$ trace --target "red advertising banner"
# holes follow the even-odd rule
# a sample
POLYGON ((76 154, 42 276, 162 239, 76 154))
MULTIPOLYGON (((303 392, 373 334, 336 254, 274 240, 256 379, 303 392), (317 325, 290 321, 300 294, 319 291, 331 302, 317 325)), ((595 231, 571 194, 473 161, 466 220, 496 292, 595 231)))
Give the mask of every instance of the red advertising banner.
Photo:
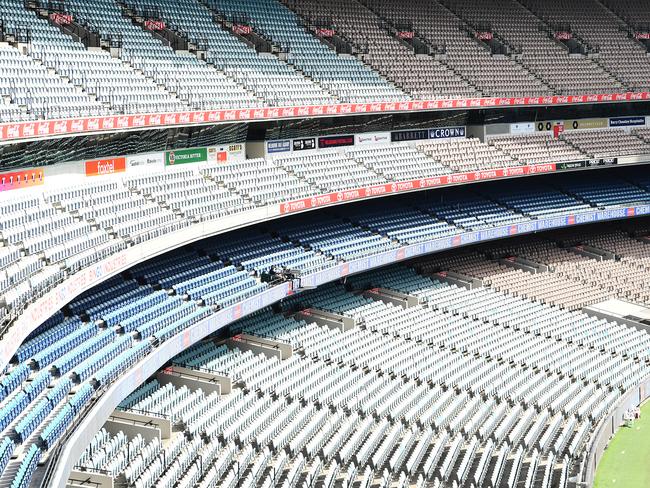
POLYGON ((71 24, 73 19, 72 15, 59 13, 54 12, 56 13, 51 13, 49 17, 53 23, 60 25, 67 25, 71 24))
POLYGON ((638 40, 646 40, 650 39, 650 32, 636 32, 634 37, 638 40))
POLYGON ((99 176, 125 172, 126 170, 126 161, 125 157, 117 157, 114 158, 98 160, 86 161, 85 166, 85 170, 86 176, 99 176))
POLYGON ((521 176, 535 174, 548 173, 556 171, 556 163, 533 165, 491 170, 487 170, 465 173, 459 173, 408 181, 390 183, 320 195, 284 203, 279 206, 281 214, 293 213, 311 208, 316 208, 341 202, 346 202, 361 199, 422 189, 458 184, 475 181, 489 180, 515 176, 521 176))
POLYGON ((330 38, 334 36, 335 32, 333 29, 323 28, 319 28, 317 29, 316 30, 316 35, 323 37, 330 38))
POLYGON ((560 31, 555 33, 555 39, 560 40, 568 40, 572 39, 572 35, 571 32, 564 31, 560 31))
POLYGON ((238 24, 234 24, 232 28, 233 33, 240 35, 247 35, 251 34, 252 30, 252 26, 238 24))
POLYGON ((0 124, 0 138, 2 142, 35 138, 44 138, 55 135, 69 135, 93 132, 107 132, 130 129, 237 121, 270 120, 286 118, 296 118, 365 113, 407 112, 425 110, 441 110, 445 109, 542 105, 546 106, 591 103, 601 103, 650 100, 650 92, 627 93, 534 97, 457 99, 422 101, 362 103, 287 107, 273 107, 253 109, 221 110, 171 113, 107 116, 32 122, 8 123, 0 124))
POLYGON ((152 20, 146 20, 144 23, 145 29, 152 31, 160 31, 166 28, 166 25, 164 21, 152 20))
POLYGON ((491 32, 477 32, 476 34, 476 38, 478 38, 480 40, 492 40, 493 38, 493 33, 491 32))
POLYGON ((414 37, 414 32, 412 31, 401 31, 397 32, 397 37, 403 39, 413 39, 414 37))
POLYGON ((44 183, 44 174, 42 170, 33 169, 18 172, 0 173, 0 192, 26 188, 41 185, 44 183))

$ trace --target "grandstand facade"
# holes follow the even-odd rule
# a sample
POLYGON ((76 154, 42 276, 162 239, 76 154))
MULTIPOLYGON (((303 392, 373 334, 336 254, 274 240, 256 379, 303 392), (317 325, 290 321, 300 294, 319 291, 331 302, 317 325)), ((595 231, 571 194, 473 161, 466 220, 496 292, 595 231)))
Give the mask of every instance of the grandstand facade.
POLYGON ((0 410, 0 487, 359 487, 591 487, 600 457, 627 413, 650 397, 650 8, 638 2, 528 0, 399 2, 395 0, 95 0, 4 0, 0 6, 0 410))

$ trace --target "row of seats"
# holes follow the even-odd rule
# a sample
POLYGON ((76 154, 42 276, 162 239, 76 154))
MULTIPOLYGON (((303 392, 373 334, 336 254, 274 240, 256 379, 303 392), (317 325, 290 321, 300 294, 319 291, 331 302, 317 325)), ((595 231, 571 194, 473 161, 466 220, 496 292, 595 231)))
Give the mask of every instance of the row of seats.
MULTIPOLYGON (((424 216, 398 206, 378 219, 376 212, 351 209, 347 222, 339 218, 304 224, 304 217, 287 221, 280 229, 262 229, 236 233, 235 238, 221 236, 142 265, 87 292, 32 334, 2 376, 2 429, 14 442, 27 446, 34 444, 44 453, 53 448, 95 394, 108 386, 123 372, 151 352, 153 348, 222 307, 233 305, 266 289, 263 273, 269 263, 259 258, 275 253, 280 267, 288 255, 296 263, 310 263, 338 232, 338 240, 326 249, 334 263, 359 253, 372 254, 400 245, 389 236, 391 223, 405 222, 404 231, 421 228, 424 216), (201 278, 219 273, 236 280, 226 282, 201 278), (179 256, 198 266, 196 270, 178 264, 179 256), (162 280, 174 276, 179 280, 163 286, 162 280), (364 222, 378 233, 365 230, 356 222, 364 222), (351 244, 348 233, 357 233, 356 243, 351 244), (217 283, 217 288, 202 288, 217 283)), ((419 283, 429 309, 470 321, 449 339, 431 337, 413 351, 410 339, 383 347, 385 326, 370 323, 380 315, 391 324, 400 324, 392 316, 397 308, 384 313, 382 303, 347 293, 335 285, 314 293, 299 294, 285 301, 283 309, 289 312, 308 306, 348 316, 371 335, 359 335, 360 330, 331 340, 320 336, 317 343, 321 350, 308 349, 309 338, 298 339, 307 356, 296 355, 294 361, 314 360, 297 364, 295 374, 290 370, 250 375, 235 367, 235 376, 252 386, 274 381, 276 391, 312 400, 323 398, 335 405, 353 404, 355 409, 396 420, 405 416, 423 394, 421 381, 452 386, 475 394, 483 388, 499 399, 511 394, 512 384, 501 385, 494 381, 496 363, 469 364, 469 357, 453 355, 457 348, 488 358, 494 357, 577 379, 595 387, 586 406, 573 401, 570 395, 543 395, 543 390, 522 393, 522 397, 554 414, 593 420, 607 409, 599 401, 613 391, 629 388, 644 374, 647 347, 628 331, 617 326, 565 315, 572 312, 490 290, 465 294, 465 290, 436 284, 428 288, 419 283), (362 399, 352 385, 360 385, 361 371, 375 371, 379 375, 367 388, 377 394, 362 399), (352 370, 320 370, 317 364, 321 355, 334 364, 352 364, 352 370), (384 366, 394 375, 410 379, 410 386, 399 383, 382 386, 384 366), (436 350, 426 344, 448 347, 440 358, 432 357, 436 350), (556 350, 548 351, 549 337, 561 342, 556 350), (429 371, 419 371, 422 364, 436 364, 429 371), (314 381, 304 382, 304 370, 314 381)), ((1 478, 32 461, 22 455, 10 462, 1 478)), ((433 412, 429 411, 426 426, 455 425, 450 417, 439 425, 433 412)), ((234 368, 218 360, 209 368, 220 371, 234 368)), ((441 222, 429 216, 431 226, 441 222)), ((24 203, 12 202, 14 210, 24 203)))
MULTIPOLYGON (((234 386, 232 393, 206 395, 197 385, 177 386, 152 380, 135 391, 119 406, 125 411, 155 413, 168 419, 186 433, 185 445, 191 445, 190 435, 203 439, 199 449, 223 449, 222 454, 199 468, 188 466, 182 473, 199 486, 230 486, 235 475, 255 486, 290 486, 322 476, 325 483, 395 486, 473 482, 477 486, 564 486, 589 445, 590 435, 622 393, 649 374, 649 338, 642 331, 539 301, 543 288, 526 297, 497 287, 491 274, 490 287, 468 290, 415 272, 413 268, 394 266, 351 277, 345 285, 333 284, 288 298, 280 309, 258 311, 231 326, 232 342, 211 339, 198 343, 173 360, 173 367, 180 366, 231 378, 234 386), (240 332, 290 345, 294 353, 284 360, 237 346, 240 332), (392 291, 417 296, 420 304, 406 308, 359 294, 366 289, 392 291), (320 311, 354 318, 355 326, 346 332, 311 322, 309 316, 320 311)), ((534 240, 521 247, 531 257, 563 255, 569 252, 534 240)), ((110 442, 101 451, 90 445, 81 461, 87 465, 101 465, 110 442)), ((481 260, 466 258, 463 263, 481 269, 481 260)), ((544 274, 559 274, 558 262, 546 260, 553 268, 544 274)), ((439 269, 453 270, 455 266, 439 258, 439 269)), ((141 469, 139 463, 121 468, 123 473, 141 469)), ((420 271, 429 273, 426 260, 416 264, 420 271)), ((593 238, 612 239, 595 232, 593 238)), ((639 240, 632 247, 649 246, 639 240)))
POLYGON ((205 55, 175 50, 132 20, 144 17, 150 5, 143 0, 132 0, 123 5, 112 0, 99 3, 77 0, 66 3, 65 11, 79 28, 98 36, 103 49, 90 49, 17 0, 7 0, 0 12, 8 39, 17 41, 22 31, 31 33, 26 52, 9 43, 0 49, 0 63, 3 67, 0 90, 4 97, 0 109, 0 122, 124 113, 180 111, 191 109, 231 109, 270 106, 304 105, 486 96, 513 97, 645 91, 649 66, 643 48, 627 35, 638 21, 632 4, 608 6, 595 1, 573 8, 558 2, 500 0, 493 6, 455 1, 406 6, 394 0, 379 0, 368 6, 359 1, 324 5, 314 0, 307 2, 264 0, 162 2, 157 7, 157 16, 174 35, 203 48, 205 55), (589 55, 573 55, 553 39, 553 25, 571 25, 573 38, 589 55), (239 22, 251 28, 257 38, 269 43, 274 54, 257 53, 253 42, 222 27, 239 22), (352 55, 337 54, 335 44, 320 36, 317 25, 331 31, 352 55), (417 38, 417 43, 398 38, 397 33, 404 26, 417 38), (489 44, 478 39, 486 22, 493 39, 489 44), (495 41, 504 47, 508 55, 491 54, 495 41), (112 54, 107 47, 119 39, 120 48, 112 54), (424 53, 416 54, 415 44, 424 53))
MULTIPOLYGON (((88 184, 63 190, 48 190, 43 197, 22 197, 4 200, 0 205, 7 218, 0 233, 7 244, 0 256, 0 293, 4 295, 2 315, 9 319, 17 317, 24 307, 70 275, 127 247, 180 230, 196 222, 216 219, 253 208, 342 188, 341 182, 333 183, 327 167, 331 160, 340 165, 340 170, 351 176, 344 184, 354 186, 391 181, 395 179, 430 176, 449 173, 450 169, 440 151, 449 144, 441 142, 421 147, 419 152, 407 145, 397 144, 375 149, 347 151, 344 160, 341 153, 331 152, 311 156, 272 160, 258 159, 228 163, 203 170, 180 170, 98 184, 88 184), (438 153, 431 152, 434 145, 438 153)), ((435 205, 421 208, 458 227, 476 231, 495 223, 516 223, 569 211, 579 212, 592 206, 606 207, 632 201, 643 203, 648 201, 646 191, 622 181, 607 190, 593 190, 576 180, 565 186, 561 192, 542 186, 529 187, 525 192, 499 186, 498 193, 488 196, 512 210, 504 210, 481 198, 464 210, 435 205), (522 219, 511 211, 525 215, 522 219)), ((311 265, 288 259, 285 267, 299 266, 306 270, 314 270, 326 264, 326 259, 315 256, 311 265)), ((636 136, 626 135, 620 131, 606 132, 622 141, 626 136, 638 141, 633 152, 643 151, 646 143, 636 136)), ((407 236, 396 232, 384 233, 389 237, 415 242, 427 238, 422 228, 419 236, 407 236)), ((428 236, 446 236, 454 230, 441 224, 442 231, 430 232, 428 236)), ((498 157, 487 164, 524 164, 525 160, 504 161, 498 157)), ((470 151, 465 156, 483 165, 486 158, 470 151)), ((356 245, 347 256, 362 255, 365 244, 356 245)), ((591 131, 573 131, 591 141, 598 133, 591 131)), ((341 242, 326 243, 321 251, 338 250, 341 242)), ((471 147, 494 148, 483 143, 471 142, 471 147)), ((458 147, 459 141, 449 142, 451 148, 458 147)))

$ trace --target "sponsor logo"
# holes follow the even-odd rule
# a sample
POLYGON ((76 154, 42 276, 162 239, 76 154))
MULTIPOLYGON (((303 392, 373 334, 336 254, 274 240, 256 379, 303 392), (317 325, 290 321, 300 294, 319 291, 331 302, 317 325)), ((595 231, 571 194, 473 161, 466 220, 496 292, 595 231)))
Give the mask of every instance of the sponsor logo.
POLYGON ((312 150, 316 148, 316 142, 315 138, 308 138, 306 139, 297 139, 293 140, 293 150, 295 151, 312 150))
POLYGON ((386 185, 382 185, 380 186, 369 187, 365 189, 365 194, 368 198, 369 197, 380 195, 388 193, 388 189, 387 189, 386 185))
POLYGON ((290 152, 291 150, 291 140, 283 140, 279 141, 267 141, 267 152, 271 154, 273 153, 290 152))
POLYGON ((165 164, 169 166, 173 165, 194 163, 207 162, 207 148, 194 148, 190 149, 186 149, 173 151, 168 151, 166 154, 165 164))
POLYGON ((456 138, 465 137, 466 133, 466 128, 463 126, 459 127, 448 127, 429 129, 429 139, 437 139, 456 138))
POLYGON ((84 120, 82 119, 73 119, 75 120, 71 120, 70 125, 71 131, 76 132, 80 132, 84 130, 84 120))
POLYGON ((459 174, 455 174, 449 175, 446 177, 448 185, 449 184, 466 182, 469 181, 469 174, 461 173, 459 174))
POLYGON ((283 204, 282 209, 282 213, 289 213, 306 209, 307 207, 307 202, 304 198, 303 200, 301 200, 290 202, 283 204))
POLYGON ((609 127, 620 127, 641 126, 646 126, 646 121, 645 117, 619 117, 615 118, 609 118, 609 127))
POLYGON ((405 191, 413 190, 415 188, 414 183, 413 181, 409 181, 407 182, 401 182, 397 183, 397 188, 396 188, 398 192, 405 191))
MULTIPOLYGON (((192 115, 192 122, 195 123, 200 123, 204 122, 206 117, 206 113, 204 112, 194 112, 192 115)), ((135 119, 134 122, 135 124, 135 119)))
POLYGON ((44 181, 44 174, 42 170, 27 170, 29 171, 5 173, 0 174, 0 192, 5 191, 40 185, 42 185, 44 181))
POLYGON ((120 173, 126 171, 126 159, 122 157, 107 159, 85 161, 85 172, 86 176, 99 176, 120 173))
POLYGON ((100 124, 99 119, 97 118, 89 118, 91 119, 87 119, 87 129, 91 131, 99 130, 100 124))
POLYGON ((328 194, 329 195, 321 195, 317 196, 312 199, 313 203, 313 206, 321 206, 333 203, 332 196, 328 194))
MULTIPOLYGON (((355 190, 347 190, 342 192, 341 194, 342 200, 346 201, 351 200, 357 199, 362 197, 362 190, 358 189, 353 189, 355 190)), ((338 194, 337 197, 338 199, 338 194)))
POLYGON ((474 179, 476 180, 493 179, 498 177, 499 176, 497 172, 497 170, 486 170, 482 171, 478 171, 474 173, 474 179))
POLYGON ((439 186, 444 184, 443 179, 442 177, 431 177, 429 178, 425 178, 421 180, 420 181, 420 186, 424 188, 429 187, 439 186))
MULTIPOLYGON (((39 122, 38 125, 38 135, 48 135, 50 132, 50 123, 48 122, 39 122)), ((98 121, 97 120, 97 125, 99 125, 98 121)), ((93 119, 96 120, 98 119, 93 119)))
POLYGON ((161 125, 162 120, 162 116, 159 114, 153 114, 149 116, 149 125, 161 125))
POLYGON ((240 120, 247 120, 251 119, 251 111, 249 110, 239 110, 237 113, 237 119, 240 120))
POLYGON ((54 133, 60 134, 68 131, 68 125, 66 121, 57 121, 55 122, 54 123, 54 133))
POLYGON ((281 112, 280 116, 283 117, 292 117, 295 115, 295 111, 293 107, 284 107, 286 108, 282 108, 280 112, 281 112))
POLYGON ((163 153, 154 153, 152 154, 145 154, 130 156, 126 157, 126 164, 128 169, 135 169, 148 167, 155 166, 164 166, 164 157, 163 153))
POLYGON ((35 133, 35 124, 33 123, 27 123, 22 125, 22 133, 23 137, 29 137, 34 135, 35 133))
POLYGON ((318 145, 320 149, 335 147, 350 146, 354 145, 355 141, 355 137, 352 135, 345 135, 341 136, 337 136, 319 137, 318 141, 318 145))

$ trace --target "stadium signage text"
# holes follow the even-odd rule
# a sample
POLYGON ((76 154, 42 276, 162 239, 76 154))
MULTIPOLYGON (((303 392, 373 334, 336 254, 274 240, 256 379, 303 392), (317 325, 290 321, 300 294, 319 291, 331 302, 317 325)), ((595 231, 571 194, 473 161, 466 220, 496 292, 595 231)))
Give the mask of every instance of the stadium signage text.
POLYGON ((73 18, 71 15, 54 12, 50 14, 50 20, 54 23, 58 25, 70 25, 72 22, 73 18))
POLYGON ((234 24, 232 28, 233 33, 240 35, 247 35, 251 34, 252 30, 252 27, 247 25, 239 24, 234 24))
POLYGON ((166 25, 164 21, 150 20, 146 20, 144 24, 145 25, 145 29, 152 31, 160 31, 165 29, 166 25))
POLYGON ((126 161, 127 171, 133 170, 135 171, 139 171, 147 169, 163 167, 165 159, 163 153, 152 153, 148 154, 141 154, 126 157, 126 161))
POLYGON ((42 170, 27 170, 27 171, 4 173, 0 174, 0 192, 26 188, 41 185, 44 183, 44 174, 42 170))
POLYGON ((465 137, 466 132, 465 127, 450 127, 446 128, 437 128, 429 130, 429 139, 441 139, 452 138, 465 137))
POLYGON ((564 162, 556 163, 556 171, 572 170, 597 166, 601 166, 618 165, 618 158, 595 158, 595 159, 579 161, 564 162))
POLYGON ((646 121, 645 117, 625 117, 609 118, 609 127, 623 127, 642 126, 646 126, 646 121))
POLYGON ((316 208, 334 203, 351 201, 359 199, 416 190, 469 182, 489 180, 512 176, 546 173, 557 171, 555 162, 545 164, 509 168, 462 173, 385 184, 368 187, 306 198, 281 204, 279 209, 281 214, 287 214, 312 208, 316 208))
POLYGON ((85 172, 86 176, 100 176, 124 172, 126 171, 126 157, 118 157, 116 158, 86 161, 85 164, 85 172))
POLYGON ((279 141, 267 141, 267 151, 269 154, 287 152, 291 151, 291 140, 281 140, 279 141))
POLYGON ((337 147, 351 146, 355 144, 355 135, 342 135, 340 136, 335 136, 319 137, 318 141, 318 145, 321 149, 337 147))
POLYGON ((293 140, 293 151, 312 150, 316 148, 316 142, 315 138, 308 138, 304 139, 297 139, 293 140))
POLYGON ((169 151, 166 154, 165 164, 168 166, 203 162, 207 162, 208 159, 207 148, 191 148, 193 149, 188 149, 169 151))
POLYGON ((384 102, 302 106, 275 108, 224 110, 118 116, 87 117, 39 122, 37 135, 34 134, 34 122, 0 123, 0 141, 8 141, 56 135, 70 135, 91 132, 109 132, 118 129, 144 128, 198 124, 208 122, 267 120, 282 118, 294 118, 362 113, 407 112, 418 110, 440 110, 444 109, 542 105, 556 105, 650 100, 650 92, 622 93, 612 94, 503 98, 488 98, 412 101, 398 103, 384 102))

